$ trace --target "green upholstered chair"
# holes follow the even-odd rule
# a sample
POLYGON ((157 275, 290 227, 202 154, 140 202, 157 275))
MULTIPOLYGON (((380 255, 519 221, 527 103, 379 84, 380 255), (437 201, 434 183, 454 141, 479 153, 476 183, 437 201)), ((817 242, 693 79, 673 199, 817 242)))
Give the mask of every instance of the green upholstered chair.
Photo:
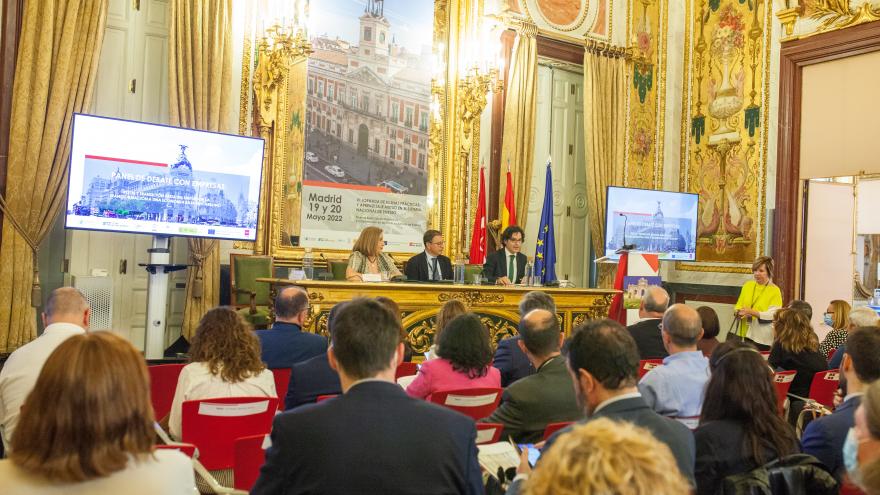
POLYGON ((255 281, 259 278, 268 278, 273 276, 274 270, 272 257, 240 254, 230 254, 231 295, 233 304, 239 314, 256 328, 267 328, 270 323, 270 289, 269 284, 255 281))
POLYGON ((346 270, 348 265, 348 261, 329 261, 331 272, 333 276, 333 280, 346 280, 346 270))

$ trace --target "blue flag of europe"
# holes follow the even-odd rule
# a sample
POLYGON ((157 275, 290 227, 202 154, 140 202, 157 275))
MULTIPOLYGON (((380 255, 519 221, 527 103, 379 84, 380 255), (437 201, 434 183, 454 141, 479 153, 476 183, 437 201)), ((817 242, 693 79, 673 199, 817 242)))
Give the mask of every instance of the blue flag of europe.
POLYGON ((551 165, 548 160, 546 175, 545 194, 540 223, 538 233, 534 268, 536 277, 540 277, 541 283, 547 283, 557 280, 555 269, 556 258, 554 229, 553 222, 554 217, 553 210, 553 189, 551 165))

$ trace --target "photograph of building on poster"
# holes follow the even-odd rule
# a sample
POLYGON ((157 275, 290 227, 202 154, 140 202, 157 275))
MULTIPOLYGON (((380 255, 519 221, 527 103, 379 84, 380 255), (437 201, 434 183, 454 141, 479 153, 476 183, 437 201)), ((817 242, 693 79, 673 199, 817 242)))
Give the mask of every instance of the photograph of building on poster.
POLYGON ((432 1, 392 0, 323 0, 313 3, 310 12, 310 39, 314 52, 308 60, 304 166, 304 181, 379 187, 393 193, 425 196, 427 192, 432 29, 434 9, 432 1))

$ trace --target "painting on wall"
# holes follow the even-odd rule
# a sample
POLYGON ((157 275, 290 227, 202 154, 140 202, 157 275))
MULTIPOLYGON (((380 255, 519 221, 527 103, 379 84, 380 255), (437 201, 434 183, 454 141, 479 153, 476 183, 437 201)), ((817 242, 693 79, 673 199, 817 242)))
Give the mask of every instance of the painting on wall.
POLYGON ((624 175, 627 187, 656 189, 662 187, 663 173, 663 154, 665 111, 665 95, 667 7, 667 0, 630 0, 629 42, 633 55, 629 100, 630 116, 628 123, 628 147, 626 167, 624 175))
POLYGON ((767 120, 768 116, 770 23, 771 10, 765 0, 692 0, 688 3, 685 49, 680 190, 700 194, 697 242, 697 262, 712 262, 712 267, 678 263, 678 269, 742 272, 763 250, 767 149, 767 120))

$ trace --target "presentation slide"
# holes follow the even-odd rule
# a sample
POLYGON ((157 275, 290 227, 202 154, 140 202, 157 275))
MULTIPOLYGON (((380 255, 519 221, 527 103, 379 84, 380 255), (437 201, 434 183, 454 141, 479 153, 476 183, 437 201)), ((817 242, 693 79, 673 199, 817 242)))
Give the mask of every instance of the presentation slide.
POLYGON ((634 250, 658 254, 660 260, 692 261, 696 259, 696 226, 698 206, 698 194, 615 187, 608 187, 607 192, 606 227, 605 235, 606 243, 605 255, 615 259, 620 256, 614 253, 626 244, 634 245, 634 250))
POLYGON ((260 139, 77 114, 74 118, 66 224, 67 228, 254 241, 256 236, 264 141, 260 139))

